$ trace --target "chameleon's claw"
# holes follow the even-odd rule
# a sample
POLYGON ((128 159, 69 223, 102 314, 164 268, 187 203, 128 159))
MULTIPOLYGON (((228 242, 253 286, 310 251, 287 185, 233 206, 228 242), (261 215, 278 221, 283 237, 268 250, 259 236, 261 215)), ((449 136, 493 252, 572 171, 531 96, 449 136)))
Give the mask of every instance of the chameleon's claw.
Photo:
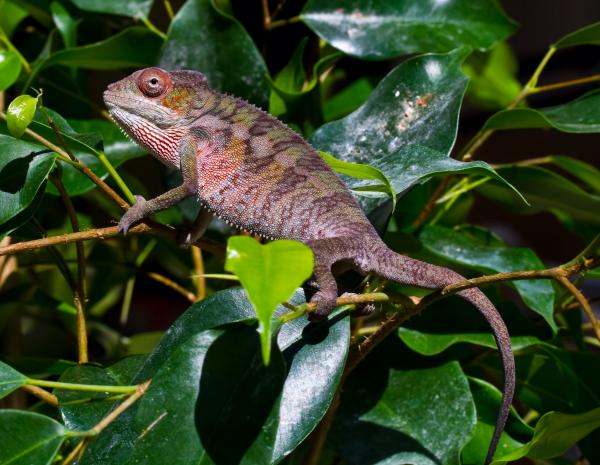
POLYGON ((314 321, 322 320, 328 316, 336 306, 337 296, 335 293, 331 294, 327 294, 321 291, 317 291, 310 300, 310 303, 316 304, 316 310, 309 314, 309 320, 314 321))
POLYGON ((136 195, 134 205, 129 208, 123 215, 118 224, 118 231, 123 234, 127 234, 128 231, 132 225, 143 219, 146 215, 144 208, 146 201, 143 196, 136 195))

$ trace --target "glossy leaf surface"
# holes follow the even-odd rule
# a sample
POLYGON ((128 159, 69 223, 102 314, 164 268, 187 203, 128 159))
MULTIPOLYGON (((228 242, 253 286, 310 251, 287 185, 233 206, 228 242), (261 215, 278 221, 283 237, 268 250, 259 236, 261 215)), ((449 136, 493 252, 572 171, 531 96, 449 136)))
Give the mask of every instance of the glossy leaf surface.
POLYGON ((423 52, 445 52, 460 46, 469 46, 476 49, 487 49, 496 42, 505 38, 515 29, 515 24, 505 16, 496 3, 490 0, 462 0, 432 1, 410 0, 391 2, 371 2, 367 0, 354 0, 341 3, 334 0, 309 0, 301 16, 303 21, 314 31, 333 46, 350 55, 366 59, 385 59, 408 53, 423 52))
POLYGON ((79 8, 85 11, 113 14, 133 17, 136 18, 148 16, 154 0, 129 0, 121 2, 122 1, 104 0, 73 0, 73 3, 79 8))
POLYGON ((27 383, 27 378, 22 374, 17 371, 8 365, 0 361, 0 398, 4 397, 9 394, 23 385, 27 383))
POLYGON ((12 85, 17 79, 21 70, 21 64, 16 53, 7 49, 0 48, 0 91, 3 91, 12 85))

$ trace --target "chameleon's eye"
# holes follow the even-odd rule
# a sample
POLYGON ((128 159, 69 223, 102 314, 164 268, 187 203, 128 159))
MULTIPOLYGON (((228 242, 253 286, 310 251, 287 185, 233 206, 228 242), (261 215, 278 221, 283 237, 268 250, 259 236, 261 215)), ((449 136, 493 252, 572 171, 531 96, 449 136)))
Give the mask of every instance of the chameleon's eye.
POLYGON ((138 82, 138 87, 143 94, 148 97, 156 97, 164 93, 170 83, 170 76, 164 71, 158 68, 150 68, 145 70, 139 75, 138 82))

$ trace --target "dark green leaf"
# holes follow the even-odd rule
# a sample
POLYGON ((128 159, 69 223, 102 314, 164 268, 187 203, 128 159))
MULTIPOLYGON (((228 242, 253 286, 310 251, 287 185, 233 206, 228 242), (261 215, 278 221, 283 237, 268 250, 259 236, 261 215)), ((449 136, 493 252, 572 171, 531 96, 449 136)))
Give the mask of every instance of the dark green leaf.
POLYGON ((526 108, 517 108, 499 112, 489 118, 485 124, 484 129, 512 129, 535 128, 553 128, 564 132, 577 133, 595 133, 600 132, 600 89, 588 93, 571 102, 562 105, 540 109, 526 108))
POLYGON ((540 459, 545 459, 560 456, 570 447, 600 426, 600 407, 585 413, 570 415, 557 412, 549 412, 540 419, 536 425, 533 439, 522 447, 505 455, 500 456, 492 463, 499 465, 525 457, 540 459))
POLYGON ((55 65, 62 65, 88 69, 103 70, 126 68, 138 68, 150 66, 155 62, 159 50, 163 42, 157 35, 142 27, 132 27, 122 31, 115 35, 99 42, 69 49, 61 50, 50 55, 43 63, 43 68, 55 65))
POLYGON ((408 53, 421 52, 445 52, 461 46, 468 46, 482 50, 505 38, 515 30, 515 24, 500 9, 495 1, 487 0, 449 0, 442 2, 425 2, 418 0, 409 0, 401 2, 371 2, 367 0, 355 0, 343 3, 333 0, 310 0, 302 12, 302 20, 314 31, 332 45, 350 55, 368 59, 385 59, 408 53))
POLYGON ((0 398, 4 397, 25 384, 27 381, 27 377, 12 368, 8 365, 0 361, 0 398))
MULTIPOLYGON (((344 119, 323 125, 311 138, 311 143, 318 149, 331 154, 340 160, 373 166, 381 171, 390 181, 395 192, 401 193, 416 183, 424 181, 437 174, 453 172, 471 173, 498 178, 495 172, 484 162, 463 163, 448 157, 456 138, 458 114, 467 80, 459 69, 466 53, 462 50, 443 55, 426 55, 413 58, 399 65, 380 82, 364 105, 344 119)), ((347 185, 352 189, 367 185, 366 181, 345 178, 347 185)), ((369 202, 366 209, 369 211, 383 201, 375 200, 369 202)))
MULTIPOLYGON (((492 273, 541 269, 546 267, 530 248, 513 248, 502 245, 488 243, 470 234, 439 226, 432 226, 424 229, 420 236, 423 246, 429 251, 452 262, 467 266, 485 273, 492 273)), ((554 308, 554 290, 549 280, 526 280, 522 281, 515 281, 511 284, 516 288, 525 303, 544 318, 554 331, 558 330, 553 316, 554 308)))
POLYGON ((552 156, 547 157, 549 163, 551 163, 561 168, 573 176, 577 177, 591 189, 600 195, 600 171, 592 165, 574 158, 565 156, 552 155, 552 156))
POLYGON ((463 70, 470 80, 467 92, 467 97, 481 108, 492 110, 497 110, 508 107, 520 93, 521 85, 516 78, 517 62, 513 52, 505 41, 496 45, 486 57, 484 62, 480 63, 481 57, 477 54, 471 56, 463 66, 463 70))
POLYGON ((362 78, 355 81, 328 99, 323 104, 323 111, 325 120, 329 122, 345 116, 354 111, 367 100, 373 90, 373 86, 368 78, 362 78))
POLYGON ((515 200, 511 192, 504 186, 494 183, 488 183, 478 187, 478 191, 487 197, 511 209, 511 211, 526 214, 533 214, 544 210, 552 212, 558 210, 566 214, 573 219, 594 226, 600 225, 600 196, 592 195, 585 191, 569 180, 551 171, 540 167, 530 166, 511 166, 498 169, 499 174, 518 189, 527 199, 531 205, 527 206, 515 200))
POLYGON ((48 26, 51 24, 51 16, 49 12, 49 8, 50 0, 11 0, 11 3, 15 3, 21 8, 25 10, 38 21, 42 24, 48 26))
POLYGON ((62 36, 65 48, 73 48, 76 44, 77 21, 73 18, 65 7, 60 3, 55 1, 51 3, 50 8, 52 14, 53 20, 62 36))
MULTIPOLYGON (((492 385, 485 381, 475 378, 469 378, 471 391, 475 402, 478 420, 474 434, 462 451, 462 464, 479 464, 484 462, 493 433, 498 413, 501 403, 502 393, 492 385)), ((511 408, 508 420, 499 442, 496 455, 501 456, 518 448, 533 435, 533 431, 518 415, 515 410, 511 408)))
POLYGON ((332 434, 338 452, 348 465, 387 464, 398 464, 429 465, 433 464, 458 465, 460 451, 469 439, 476 424, 475 408, 466 377, 456 361, 434 368, 402 371, 388 368, 380 374, 367 370, 356 376, 344 388, 341 405, 332 434))
MULTIPOLYGON (((65 425, 70 429, 76 431, 85 431, 92 428, 113 408, 115 400, 115 394, 96 392, 86 392, 71 390, 54 390, 60 404, 60 412, 65 425)), ((133 377, 146 357, 129 357, 105 369, 100 367, 88 365, 80 365, 67 369, 58 381, 69 383, 113 386, 126 385, 133 377)))
MULTIPOLYGON (((214 463, 209 458, 223 458, 223 454, 238 458, 245 464, 276 464, 293 451, 318 423, 331 402, 341 375, 348 350, 349 334, 349 317, 330 317, 329 321, 314 324, 298 319, 284 325, 278 335, 278 345, 287 363, 288 373, 283 385, 277 380, 269 387, 257 381, 250 384, 255 388, 231 390, 243 380, 265 373, 277 374, 281 362, 279 353, 268 368, 262 367, 259 345, 252 329, 238 326, 226 332, 205 330, 228 323, 239 322, 251 323, 254 311, 243 289, 231 289, 214 294, 193 306, 173 325, 138 374, 136 383, 153 376, 154 402, 142 399, 144 411, 136 411, 137 405, 112 425, 91 445, 83 463, 107 465, 133 463, 132 451, 141 458, 144 449, 157 461, 143 463, 214 463), (230 401, 254 398, 268 400, 244 418, 235 419, 249 407, 222 409, 220 415, 231 420, 207 424, 214 419, 217 402, 223 402, 227 392, 233 393, 230 401), (200 439, 194 425, 194 412, 199 407, 196 423, 212 429, 237 428, 236 423, 243 422, 248 426, 237 435, 241 440, 232 442, 228 434, 206 437, 206 430, 201 430, 200 439), (203 462, 196 459, 205 446, 208 452, 203 462), (278 388, 277 400, 273 401, 272 387, 278 388), (154 435, 161 436, 161 441, 150 441, 154 435), (180 462, 183 456, 189 457, 189 462, 180 462), (184 417, 187 427, 181 427, 184 417), (201 407, 207 412, 203 418, 201 407), (167 427, 178 420, 175 427, 167 427), (163 431, 162 437, 155 429, 163 431), (201 397, 196 399, 199 388, 201 397), (256 428, 261 424, 260 434, 256 428), (175 388, 178 395, 172 396, 175 388), (166 410, 169 414, 161 417, 166 410), (248 440, 253 433, 253 441, 248 440)), ((304 301, 298 292, 291 300, 296 306, 304 301)), ((245 405, 249 406, 254 402, 248 399, 245 405)), ((281 306, 279 312, 288 311, 281 306)))
POLYGON ((278 240, 262 245, 253 238, 246 236, 233 236, 228 241, 225 269, 237 275, 248 294, 249 298, 256 310, 256 314, 260 323, 259 330, 265 365, 269 363, 269 359, 271 340, 271 320, 274 312, 280 304, 287 301, 301 284, 310 277, 313 271, 314 257, 311 249, 300 242, 289 240, 278 240))
POLYGON ((0 463, 14 465, 47 465, 51 463, 60 446, 69 432, 61 424, 50 418, 36 413, 12 410, 0 410, 0 463))
POLYGON ((82 10, 94 12, 121 15, 136 18, 147 17, 149 14, 154 0, 131 0, 125 1, 103 0, 73 0, 73 3, 82 10))
POLYGON ((267 78, 268 73, 265 63, 251 38, 239 22, 222 8, 223 1, 218 6, 216 1, 206 0, 188 0, 178 12, 170 26, 167 40, 161 54, 159 65, 167 69, 194 69, 200 71, 206 75, 211 86, 219 90, 229 92, 259 105, 264 108, 268 107, 269 88, 267 78))
POLYGON ((21 137, 31 122, 34 116, 37 107, 38 99, 28 95, 20 95, 13 100, 8 107, 6 114, 6 121, 8 129, 11 135, 17 139, 21 137))
MULTIPOLYGON (((19 140, 0 134, 0 225, 5 223, 27 208, 33 201, 46 180, 49 173, 54 165, 56 154, 44 152, 44 148, 36 144, 19 140)), ((21 218, 21 223, 25 222, 29 218, 21 218)), ((20 224, 16 224, 11 227, 16 228, 20 224)))
POLYGON ((596 23, 586 26, 565 36, 552 45, 556 48, 563 48, 572 46, 589 44, 596 45, 600 45, 600 22, 596 22, 596 23))
POLYGON ((21 64, 17 55, 17 54, 10 50, 0 48, 0 92, 3 91, 12 85, 17 79, 21 70, 21 64))
MULTIPOLYGON (((427 356, 436 355, 442 352, 451 346, 458 343, 469 343, 495 349, 497 346, 492 335, 485 333, 436 334, 434 333, 427 333, 403 327, 399 328, 399 337, 411 350, 427 356)), ((517 351, 523 348, 536 344, 540 342, 538 338, 531 336, 517 336, 511 338, 513 351, 517 351)))

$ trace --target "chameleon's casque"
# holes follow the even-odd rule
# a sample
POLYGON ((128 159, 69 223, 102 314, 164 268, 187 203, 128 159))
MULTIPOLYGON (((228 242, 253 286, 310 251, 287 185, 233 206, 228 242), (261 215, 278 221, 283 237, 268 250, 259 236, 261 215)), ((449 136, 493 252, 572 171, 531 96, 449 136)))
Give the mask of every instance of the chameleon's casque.
MULTIPOLYGON (((318 289, 311 299, 317 306, 317 314, 326 315, 333 309, 338 293, 336 282, 331 270, 333 265, 342 262, 364 274, 371 273, 405 285, 433 289, 439 289, 464 279, 455 272, 395 253, 382 241, 347 188, 315 150, 298 134, 269 114, 238 98, 209 89, 205 76, 198 72, 185 70, 168 72, 159 68, 146 68, 108 86, 103 97, 112 117, 126 133, 165 164, 182 172, 183 184, 153 199, 136 198, 136 204, 125 213, 118 225, 124 234, 132 224, 159 210, 167 208, 188 197, 196 196, 203 209, 194 231, 188 234, 187 241, 192 243, 203 232, 213 212, 239 229, 245 229, 269 238, 287 238, 302 241, 313 250, 315 257, 314 280, 318 289)), ((486 462, 490 462, 505 424, 514 391, 514 361, 507 329, 495 307, 479 289, 471 288, 457 294, 477 307, 491 325, 502 356, 505 374, 503 402, 486 462)))

